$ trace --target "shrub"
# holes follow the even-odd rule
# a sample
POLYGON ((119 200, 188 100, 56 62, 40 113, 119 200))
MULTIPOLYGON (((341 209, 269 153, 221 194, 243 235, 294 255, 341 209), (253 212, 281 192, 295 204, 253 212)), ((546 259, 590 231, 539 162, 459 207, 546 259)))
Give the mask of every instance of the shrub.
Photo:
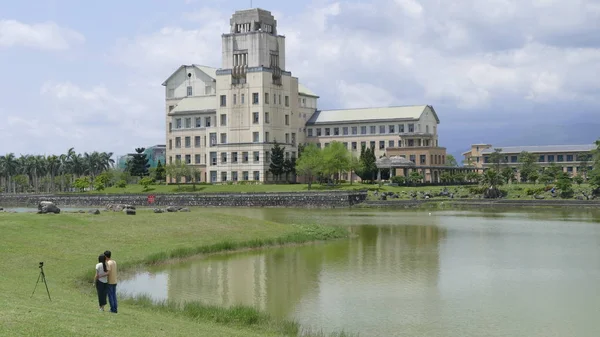
POLYGON ((484 194, 487 189, 485 186, 472 186, 468 188, 470 194, 484 194))
POLYGON ((525 190, 526 194, 530 196, 539 194, 543 193, 547 191, 545 187, 539 187, 537 188, 528 188, 525 190))
POLYGON ((401 185, 405 183, 406 180, 405 177, 401 176, 394 176, 391 178, 391 182, 394 183, 401 185))
POLYGON ((122 179, 120 180, 116 183, 116 186, 119 188, 125 188, 127 187, 127 183, 126 180, 122 179))

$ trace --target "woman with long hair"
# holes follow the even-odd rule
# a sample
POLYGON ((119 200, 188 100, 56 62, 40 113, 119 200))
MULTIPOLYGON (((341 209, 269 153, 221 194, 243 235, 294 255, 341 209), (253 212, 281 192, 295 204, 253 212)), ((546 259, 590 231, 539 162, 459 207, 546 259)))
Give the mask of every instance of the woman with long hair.
POLYGON ((107 278, 108 272, 106 264, 106 259, 104 255, 99 255, 98 259, 98 263, 96 265, 95 285, 97 290, 99 305, 99 310, 104 312, 104 307, 107 303, 107 284, 108 280, 107 278))

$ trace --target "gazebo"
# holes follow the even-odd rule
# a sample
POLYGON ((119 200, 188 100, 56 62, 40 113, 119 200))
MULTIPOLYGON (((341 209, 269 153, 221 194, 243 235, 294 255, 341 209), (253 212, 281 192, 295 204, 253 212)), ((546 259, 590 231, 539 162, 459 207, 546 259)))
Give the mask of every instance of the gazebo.
POLYGON ((390 169, 390 176, 396 176, 395 169, 402 169, 404 172, 403 176, 408 176, 408 169, 415 169, 417 164, 403 157, 399 156, 393 156, 389 157, 383 156, 376 160, 376 164, 378 171, 377 177, 379 185, 381 182, 381 169, 390 169))

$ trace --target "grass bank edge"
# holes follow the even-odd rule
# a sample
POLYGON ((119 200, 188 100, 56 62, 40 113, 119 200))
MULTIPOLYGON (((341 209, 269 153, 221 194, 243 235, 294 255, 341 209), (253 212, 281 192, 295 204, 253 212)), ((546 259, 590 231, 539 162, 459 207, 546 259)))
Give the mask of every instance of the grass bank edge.
MULTIPOLYGON (((121 300, 125 303, 143 308, 182 315, 193 320, 209 321, 220 324, 226 324, 289 336, 318 337, 336 337, 359 336, 343 332, 334 332, 327 334, 322 331, 316 331, 302 328, 299 323, 289 320, 278 320, 252 307, 246 306, 223 307, 205 304, 198 301, 188 302, 182 305, 168 301, 154 302, 146 295, 127 297, 121 300)), ((339 226, 308 224, 298 225, 294 223, 295 231, 279 237, 249 240, 238 242, 225 240, 214 244, 195 247, 178 248, 170 251, 154 253, 139 261, 124 262, 121 267, 123 272, 136 268, 164 263, 168 261, 198 256, 221 253, 228 253, 250 249, 274 247, 292 244, 305 244, 313 242, 322 242, 347 238, 351 235, 347 228, 339 226)), ((89 274, 78 278, 78 286, 90 292, 89 283, 92 278, 89 274)))

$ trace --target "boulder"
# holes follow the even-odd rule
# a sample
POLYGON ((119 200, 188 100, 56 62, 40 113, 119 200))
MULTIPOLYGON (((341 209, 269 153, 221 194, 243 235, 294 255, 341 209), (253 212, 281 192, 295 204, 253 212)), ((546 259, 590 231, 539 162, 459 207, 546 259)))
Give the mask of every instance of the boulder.
POLYGON ((134 209, 128 208, 126 208, 122 211, 127 215, 136 215, 136 210, 134 209))
POLYGON ((155 213, 164 213, 164 210, 159 208, 154 208, 153 211, 155 213))
POLYGON ((97 209, 92 209, 94 210, 89 210, 88 212, 89 214, 98 215, 100 214, 100 211, 97 209))
POLYGON ((177 206, 168 206, 166 209, 167 212, 177 212, 183 207, 177 206))
POLYGON ((123 211, 125 209, 131 209, 135 210, 136 209, 135 206, 127 204, 109 204, 106 206, 106 210, 110 211, 119 212, 123 211))
POLYGON ((542 195, 536 195, 538 194, 534 195, 534 198, 538 200, 542 200, 546 198, 542 195))
POLYGON ((188 208, 182 208, 178 211, 181 212, 190 212, 190 209, 188 208))
POLYGON ((49 214, 47 213, 59 214, 61 209, 57 207, 53 202, 49 201, 40 201, 38 205, 38 214, 49 214))

